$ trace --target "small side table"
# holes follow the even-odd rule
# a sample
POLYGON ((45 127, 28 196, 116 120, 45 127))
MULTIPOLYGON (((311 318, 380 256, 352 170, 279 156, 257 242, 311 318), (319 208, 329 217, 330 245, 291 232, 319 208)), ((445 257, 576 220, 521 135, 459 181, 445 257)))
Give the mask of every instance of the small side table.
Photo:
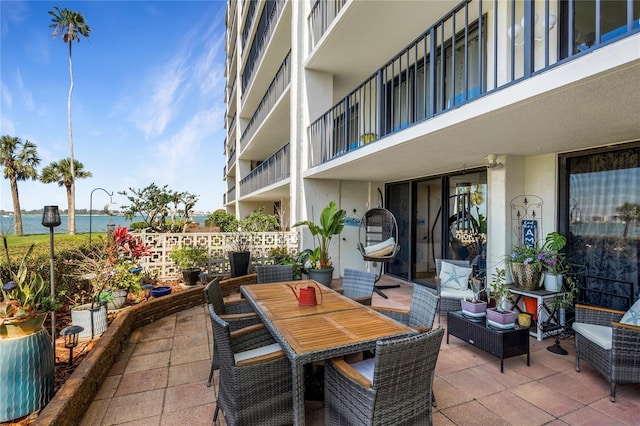
MULTIPOLYGON (((565 298, 566 292, 552 292, 544 289, 536 290, 527 290, 519 288, 514 285, 510 285, 509 291, 517 296, 513 307, 519 312, 526 312, 526 309, 520 307, 519 304, 524 296, 536 299, 538 315, 535 328, 530 329, 530 335, 537 338, 538 341, 542 341, 544 337, 559 334, 564 326, 560 323, 559 312, 552 309, 547 303, 558 297, 565 298)), ((524 306, 524 300, 520 305, 524 306)))

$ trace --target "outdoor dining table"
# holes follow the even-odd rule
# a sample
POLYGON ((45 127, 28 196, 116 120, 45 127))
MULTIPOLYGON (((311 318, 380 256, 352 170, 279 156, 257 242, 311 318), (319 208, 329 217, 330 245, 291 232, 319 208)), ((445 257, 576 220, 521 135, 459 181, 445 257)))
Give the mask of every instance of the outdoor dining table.
POLYGON ((317 295, 318 305, 306 306, 299 305, 296 296, 289 285, 296 288, 308 285, 317 286, 313 280, 260 284, 240 286, 240 290, 283 349, 292 365, 294 425, 305 425, 304 400, 304 364, 355 353, 375 348, 375 342, 381 339, 418 333, 413 329, 408 327, 346 297, 323 285, 317 285, 322 295, 317 295))

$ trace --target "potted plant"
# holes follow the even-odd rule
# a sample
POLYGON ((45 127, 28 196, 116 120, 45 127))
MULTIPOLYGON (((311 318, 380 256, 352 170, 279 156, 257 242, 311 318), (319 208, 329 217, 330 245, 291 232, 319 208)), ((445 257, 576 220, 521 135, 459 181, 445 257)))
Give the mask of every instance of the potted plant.
POLYGON ((508 286, 505 282, 506 273, 506 269, 498 269, 492 276, 490 299, 495 300, 495 307, 487 309, 486 314, 488 324, 502 328, 508 328, 514 326, 517 316, 517 312, 511 310, 510 292, 508 286))
POLYGON ((228 255, 231 271, 231 277, 237 277, 247 275, 250 266, 252 241, 253 237, 252 233, 246 232, 242 232, 240 225, 238 231, 231 233, 229 241, 230 251, 229 250, 228 255))
POLYGON ((207 258, 207 248, 198 245, 182 244, 182 245, 173 249, 169 256, 181 270, 185 284, 190 285, 196 285, 201 271, 201 267, 206 264, 207 258))
POLYGON ((555 231, 550 233, 545 237, 545 241, 542 248, 542 258, 544 267, 546 271, 544 281, 545 290, 549 291, 558 292, 562 290, 563 284, 563 276, 570 272, 571 269, 563 253, 559 252, 565 247, 567 241, 565 237, 555 231))
POLYGON ((514 284, 518 287, 527 290, 535 290, 539 288, 544 278, 543 274, 545 267, 543 249, 536 247, 522 246, 518 246, 514 248, 509 260, 514 284))
POLYGON ((303 272, 307 274, 309 278, 328 286, 330 285, 333 273, 333 268, 329 253, 330 244, 333 236, 341 233, 344 227, 346 218, 346 211, 338 208, 336 202, 332 201, 322 210, 319 225, 311 221, 302 221, 293 225, 294 227, 306 225, 314 238, 314 249, 309 251, 303 272))
POLYGON ((482 281, 475 277, 471 277, 469 280, 470 285, 474 295, 473 298, 466 298, 461 300, 461 306, 463 313, 467 314, 467 315, 480 317, 485 316, 487 307, 487 302, 480 299, 480 294, 486 290, 482 286, 482 281))
MULTIPOLYGON (((54 298, 47 294, 48 283, 37 273, 29 270, 27 260, 33 249, 31 245, 20 262, 17 273, 10 269, 11 281, 1 284, 0 291, 0 389, 0 395, 7 396, 0 399, 0 423, 25 416, 44 407, 53 396, 55 379, 54 370, 54 356, 51 338, 43 324, 48 312, 57 308, 54 298)), ((11 263, 5 238, 4 245, 9 268, 11 263)))

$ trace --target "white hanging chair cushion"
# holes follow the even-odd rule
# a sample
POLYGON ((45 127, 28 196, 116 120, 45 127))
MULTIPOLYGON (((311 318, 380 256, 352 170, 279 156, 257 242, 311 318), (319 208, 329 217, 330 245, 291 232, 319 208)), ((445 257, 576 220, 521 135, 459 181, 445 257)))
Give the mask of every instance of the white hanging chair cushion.
POLYGON ((394 249, 395 245, 395 241, 393 237, 390 238, 382 242, 372 245, 365 247, 364 251, 367 256, 375 257, 379 257, 387 255, 392 253, 394 249))

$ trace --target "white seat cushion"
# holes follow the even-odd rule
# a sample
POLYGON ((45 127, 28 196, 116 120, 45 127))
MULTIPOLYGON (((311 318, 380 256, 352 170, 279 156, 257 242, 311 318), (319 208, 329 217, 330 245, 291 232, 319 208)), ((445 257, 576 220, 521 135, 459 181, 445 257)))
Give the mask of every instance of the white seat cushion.
POLYGON ((253 358, 276 352, 282 350, 282 349, 278 343, 274 343, 269 345, 246 351, 235 353, 234 357, 236 364, 242 361, 253 358))
POLYGON ((572 326, 573 330, 594 343, 606 350, 611 350, 612 346, 612 327, 583 323, 575 322, 572 326))
POLYGON ((372 383, 374 374, 375 364, 375 358, 371 358, 351 364, 349 365, 360 373, 372 383))
POLYGON ((471 289, 461 290, 457 290, 449 288, 443 287, 440 292, 440 297, 444 298, 455 299, 473 298, 474 294, 471 289))

